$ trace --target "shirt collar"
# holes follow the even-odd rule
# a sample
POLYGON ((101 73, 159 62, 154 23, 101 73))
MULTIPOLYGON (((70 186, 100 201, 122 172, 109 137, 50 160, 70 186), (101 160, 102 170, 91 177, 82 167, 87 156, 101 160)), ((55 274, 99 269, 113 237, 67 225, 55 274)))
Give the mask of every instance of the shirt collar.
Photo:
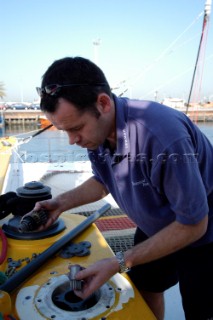
POLYGON ((115 106, 116 122, 116 134, 117 144, 116 148, 115 153, 119 155, 126 155, 128 154, 130 150, 129 131, 127 124, 128 112, 127 103, 127 99, 123 98, 119 98, 114 95, 113 96, 115 106))

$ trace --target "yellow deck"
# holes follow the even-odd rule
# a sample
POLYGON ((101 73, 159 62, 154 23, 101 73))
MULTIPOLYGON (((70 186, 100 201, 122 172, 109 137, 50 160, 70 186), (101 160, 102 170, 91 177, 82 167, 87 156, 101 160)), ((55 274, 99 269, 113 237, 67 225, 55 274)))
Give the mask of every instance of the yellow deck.
MULTIPOLYGON (((80 235, 75 238, 72 242, 76 243, 82 241, 91 241, 91 255, 84 257, 73 257, 68 259, 64 259, 58 256, 53 257, 49 260, 17 289, 9 296, 0 291, 0 312, 1 309, 19 319, 16 312, 15 303, 19 290, 24 287, 26 288, 32 286, 41 286, 51 278, 68 273, 68 264, 79 264, 85 267, 100 259, 113 256, 113 252, 96 226, 93 224, 80 235)), ((72 215, 65 213, 61 216, 66 224, 66 229, 56 236, 40 240, 20 240, 8 239, 8 249, 7 256, 15 260, 24 259, 27 257, 31 258, 33 253, 39 254, 45 250, 64 235, 82 222, 86 218, 79 215, 72 215)), ((121 310, 117 310, 107 316, 107 320, 133 320, 137 319, 148 320, 154 320, 155 318, 126 274, 125 277, 133 287, 134 291, 134 298, 132 298, 125 304, 121 310)), ((0 267, 0 271, 5 271, 7 267, 7 259, 0 267)), ((24 266, 26 262, 23 262, 20 268, 24 266)), ((100 319, 100 317, 95 317, 94 319, 100 319)), ((1 240, 0 242, 0 251, 1 249, 1 240)), ((41 318, 45 320, 49 318, 41 318)), ((29 313, 29 319, 31 318, 29 313)))
MULTIPOLYGON (((16 306, 20 291, 35 287, 42 287, 49 279, 64 275, 68 273, 68 266, 71 264, 79 264, 84 267, 86 267, 100 259, 112 256, 113 252, 96 226, 93 224, 71 242, 89 241, 92 244, 91 249, 91 255, 84 257, 73 257, 65 260, 57 255, 50 259, 34 273, 29 278, 10 294, 0 291, 0 320, 2 315, 10 314, 16 319, 23 320, 19 315, 19 311, 16 306)), ((57 235, 40 240, 16 240, 8 237, 8 244, 7 257, 3 264, 0 267, 0 272, 4 273, 8 267, 8 263, 7 259, 11 258, 16 261, 23 260, 20 267, 16 272, 26 265, 26 258, 32 258, 32 255, 41 253, 48 248, 67 233, 82 222, 85 217, 63 213, 62 217, 66 225, 66 229, 57 235)), ((131 282, 128 276, 124 275, 125 279, 133 290, 135 296, 126 303, 122 304, 122 308, 114 309, 107 313, 106 320, 133 320, 137 319, 148 320, 152 320, 156 319, 145 303, 137 290, 131 282)), ((17 141, 14 137, 0 138, 0 193, 1 195, 5 177, 12 153, 12 148, 17 141), (6 141, 10 145, 4 146, 2 142, 6 141)), ((0 227, 10 219, 11 215, 0 221, 0 227)), ((100 316, 96 316, 88 319, 99 320, 100 316)), ((2 242, 0 238, 0 253, 2 250, 2 242)), ((104 318, 106 314, 102 314, 100 318, 104 318)), ((29 319, 34 319, 29 313, 29 319)), ((43 316, 42 319, 52 319, 43 316)))
POLYGON ((16 142, 16 138, 14 137, 9 137, 7 138, 0 138, 0 194, 1 194, 4 181, 5 177, 8 167, 9 163, 12 153, 12 148, 16 142), (8 146, 4 146, 3 143, 5 142, 11 144, 8 146))

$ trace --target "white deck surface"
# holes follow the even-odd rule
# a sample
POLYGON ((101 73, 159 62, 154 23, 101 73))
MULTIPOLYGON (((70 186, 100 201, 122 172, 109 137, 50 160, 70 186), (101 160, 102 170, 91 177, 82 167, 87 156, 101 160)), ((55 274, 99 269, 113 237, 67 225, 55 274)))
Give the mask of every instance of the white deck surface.
POLYGON ((183 308, 182 310, 181 297, 179 291, 179 286, 177 285, 173 287, 165 292, 165 319, 163 320, 184 320, 185 318, 183 308))

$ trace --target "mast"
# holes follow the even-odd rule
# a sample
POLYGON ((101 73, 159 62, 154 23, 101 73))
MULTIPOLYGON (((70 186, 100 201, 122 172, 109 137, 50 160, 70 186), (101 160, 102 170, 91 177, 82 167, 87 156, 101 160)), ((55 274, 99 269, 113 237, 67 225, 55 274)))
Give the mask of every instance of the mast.
MULTIPOLYGON (((197 56, 194 70, 191 84, 186 110, 186 115, 188 112, 188 110, 191 99, 192 94, 195 86, 195 82, 198 71, 198 67, 200 63, 201 58, 201 54, 203 58, 202 73, 203 71, 204 59, 206 44, 208 28, 208 23, 210 19, 211 8, 212 0, 206 0, 204 11, 204 18, 203 20, 202 31, 199 46, 197 56)), ((200 85, 197 82, 197 86, 199 85, 199 89, 197 90, 200 90, 202 75, 200 77, 200 85)))

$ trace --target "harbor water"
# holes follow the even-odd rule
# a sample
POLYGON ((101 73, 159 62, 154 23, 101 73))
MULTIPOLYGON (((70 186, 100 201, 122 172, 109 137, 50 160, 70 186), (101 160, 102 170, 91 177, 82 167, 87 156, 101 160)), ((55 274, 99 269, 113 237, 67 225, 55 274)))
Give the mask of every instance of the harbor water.
MULTIPOLYGON (((17 161, 17 156, 20 161, 30 163, 41 162, 60 163, 67 162, 84 161, 88 160, 87 154, 87 150, 80 147, 76 145, 69 145, 67 134, 63 131, 59 131, 54 128, 51 128, 45 131, 34 137, 34 134, 38 132, 41 128, 35 124, 22 126, 20 125, 7 126, 4 128, 0 128, 0 137, 4 137, 14 135, 18 138, 18 145, 16 149, 16 156, 13 161, 17 161)), ((213 121, 208 123, 199 123, 197 124, 200 129, 208 138, 213 145, 213 121)))
POLYGON ((44 162, 55 163, 59 163, 81 161, 88 161, 87 150, 80 147, 76 145, 69 145, 68 138, 67 134, 64 131, 60 131, 54 128, 51 128, 45 131, 34 137, 34 136, 39 130, 43 130, 37 125, 23 126, 17 125, 15 126, 6 127, 3 132, 0 127, 0 136, 16 136, 18 141, 17 146, 13 155, 12 161, 20 161, 29 163, 44 162))

